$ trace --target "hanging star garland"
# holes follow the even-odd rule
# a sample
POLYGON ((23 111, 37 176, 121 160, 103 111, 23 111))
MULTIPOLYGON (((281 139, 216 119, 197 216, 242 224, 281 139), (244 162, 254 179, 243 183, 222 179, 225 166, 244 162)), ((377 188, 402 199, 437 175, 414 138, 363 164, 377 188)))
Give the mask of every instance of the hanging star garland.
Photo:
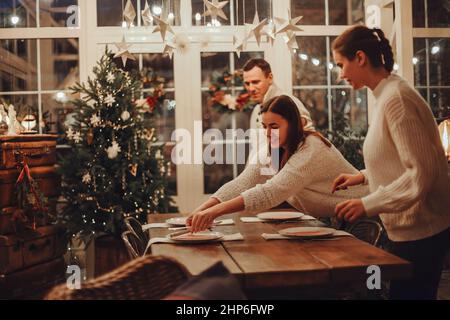
POLYGON ((299 16, 293 19, 290 19, 291 16, 289 8, 288 11, 288 18, 287 20, 282 18, 276 18, 277 22, 279 22, 280 26, 275 34, 286 33, 289 31, 295 32, 296 31, 302 31, 304 30, 297 26, 297 24, 303 17, 304 16, 299 16))
POLYGON ((175 48, 176 48, 174 44, 169 43, 165 43, 163 50, 163 54, 167 54, 168 55, 171 60, 173 56, 173 52, 175 48))
POLYGON ((219 0, 213 0, 210 2, 206 0, 204 0, 204 4, 205 4, 207 10, 205 11, 204 16, 211 16, 215 20, 218 16, 224 19, 224 20, 228 20, 228 18, 225 14, 223 10, 223 8, 227 5, 229 1, 223 1, 219 2, 219 0))
POLYGON ((274 44, 274 42, 276 38, 276 25, 272 22, 274 21, 270 21, 266 26, 263 31, 263 34, 266 35, 268 40, 272 47, 274 44))
POLYGON ((260 46, 261 37, 263 32, 262 32, 267 22, 267 18, 266 18, 261 21, 259 19, 258 12, 256 12, 254 18, 253 23, 251 24, 245 24, 249 29, 248 38, 249 38, 253 35, 255 38, 257 42, 258 46, 260 46))
POLYGON ((234 49, 239 59, 241 53, 245 48, 245 35, 243 38, 239 38, 235 36, 233 36, 233 43, 234 49))
POLYGON ((298 42, 297 44, 297 39, 295 33, 292 31, 288 31, 284 37, 285 42, 289 48, 291 50, 295 49, 299 49, 298 42))
POLYGON ((117 46, 118 51, 114 56, 114 58, 118 58, 119 56, 122 60, 124 68, 128 59, 132 60, 136 60, 136 58, 130 53, 128 49, 132 46, 128 44, 127 44, 125 40, 125 37, 123 37, 121 43, 115 43, 116 48, 117 46))
POLYGON ((153 21, 153 20, 150 8, 147 1, 146 1, 145 5, 144 10, 141 11, 142 20, 144 24, 144 26, 148 26, 152 25, 153 21))
POLYGON ((127 23, 128 28, 130 28, 136 16, 136 12, 132 3, 131 0, 128 0, 125 7, 123 14, 124 17, 127 23))
POLYGON ((153 18, 156 22, 158 26, 153 30, 153 33, 158 32, 160 31, 163 42, 165 41, 166 33, 169 32, 173 34, 175 34, 168 22, 161 19, 154 15, 152 15, 153 18))

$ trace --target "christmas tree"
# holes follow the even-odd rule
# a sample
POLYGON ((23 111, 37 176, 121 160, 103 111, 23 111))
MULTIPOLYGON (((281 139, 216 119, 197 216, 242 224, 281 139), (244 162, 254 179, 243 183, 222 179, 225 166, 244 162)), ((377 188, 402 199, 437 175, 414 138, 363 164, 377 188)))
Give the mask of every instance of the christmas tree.
POLYGON ((59 218, 71 235, 79 234, 83 237, 100 232, 118 235, 124 230, 124 218, 130 216, 136 217, 144 224, 148 213, 173 211, 171 195, 167 191, 167 178, 170 173, 170 163, 164 159, 163 152, 164 144, 158 143, 153 125, 153 109, 140 99, 142 83, 138 74, 124 71, 113 62, 111 53, 106 49, 105 53, 94 69, 94 79, 89 78, 86 84, 77 84, 70 89, 79 94, 80 98, 73 101, 75 107, 74 124, 68 128, 66 137, 71 149, 70 154, 62 160, 61 166, 62 182, 62 193, 67 203, 59 218))

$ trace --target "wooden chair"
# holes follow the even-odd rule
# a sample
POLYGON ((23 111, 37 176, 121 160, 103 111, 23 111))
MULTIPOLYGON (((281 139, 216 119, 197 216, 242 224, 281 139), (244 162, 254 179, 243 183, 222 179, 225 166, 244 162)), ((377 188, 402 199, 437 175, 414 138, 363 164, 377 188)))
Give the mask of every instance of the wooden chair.
POLYGON ((133 217, 129 217, 125 219, 125 223, 129 231, 131 231, 135 233, 143 243, 147 244, 149 240, 149 236, 148 233, 144 232, 142 229, 142 225, 139 220, 133 217))
POLYGON ((78 290, 74 289, 69 289, 66 284, 59 285, 53 288, 46 296, 45 300, 138 300, 147 300, 162 299, 171 293, 177 288, 188 280, 190 274, 184 266, 175 260, 171 258, 163 256, 154 256, 148 255, 133 260, 117 269, 98 278, 82 284, 82 288, 78 290))
POLYGON ((131 231, 126 231, 122 233, 122 238, 130 258, 132 260, 144 255, 145 248, 147 243, 143 243, 135 233, 131 231))
POLYGON ((371 220, 360 220, 350 226, 347 231, 359 239, 373 245, 374 246, 378 246, 380 241, 381 236, 383 231, 383 228, 381 224, 375 221, 371 220))

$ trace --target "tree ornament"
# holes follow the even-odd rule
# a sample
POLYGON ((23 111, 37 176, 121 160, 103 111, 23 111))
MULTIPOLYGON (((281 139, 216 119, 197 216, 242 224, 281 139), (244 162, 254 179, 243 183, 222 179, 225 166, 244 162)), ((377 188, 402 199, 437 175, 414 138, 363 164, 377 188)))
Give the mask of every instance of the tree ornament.
POLYGON ((121 117, 122 120, 125 121, 129 120, 131 116, 129 112, 126 110, 122 112, 121 117))
POLYGON ((115 53, 114 58, 116 58, 120 57, 122 60, 123 66, 125 67, 128 59, 132 60, 136 60, 136 58, 130 53, 128 49, 132 46, 128 44, 127 44, 125 40, 125 37, 123 37, 121 43, 115 43, 115 47, 116 46, 118 50, 116 54, 115 53))
POLYGON ((86 136, 87 142, 87 143, 89 146, 93 144, 94 138, 94 134, 92 129, 89 129, 86 136))
POLYGON ((261 21, 259 19, 258 12, 256 12, 254 18, 253 23, 251 24, 245 24, 250 30, 248 34, 248 38, 249 38, 253 35, 255 38, 257 42, 258 46, 260 46, 261 37, 263 32, 263 30, 267 22, 267 18, 266 18, 261 21))

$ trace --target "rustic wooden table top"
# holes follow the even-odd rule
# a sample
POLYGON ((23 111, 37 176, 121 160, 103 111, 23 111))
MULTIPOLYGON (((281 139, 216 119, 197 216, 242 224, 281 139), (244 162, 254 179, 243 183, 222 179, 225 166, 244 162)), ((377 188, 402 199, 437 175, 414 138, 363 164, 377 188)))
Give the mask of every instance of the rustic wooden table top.
MULTIPOLYGON (((365 284, 367 279, 370 275, 367 271, 368 266, 375 265, 380 266, 382 281, 409 277, 411 273, 411 265, 406 261, 378 248, 352 237, 347 237, 324 241, 276 240, 266 240, 260 236, 264 233, 275 233, 284 228, 299 226, 311 226, 321 224, 317 221, 275 224, 271 223, 242 223, 238 217, 249 216, 240 213, 227 216, 221 218, 233 218, 235 224, 230 226, 218 226, 213 229, 229 235, 240 231, 245 240, 192 245, 164 244, 152 244, 151 253, 155 255, 163 255, 172 257, 183 263, 193 275, 197 275, 218 261, 223 261, 224 265, 237 276, 246 289, 292 287, 301 287, 311 285, 329 285, 360 282, 365 284)), ((149 216, 149 223, 163 222, 169 218, 181 216, 170 214, 154 214, 149 216)), ((171 232, 166 228, 150 229, 150 237, 159 237, 164 236, 171 232)))

